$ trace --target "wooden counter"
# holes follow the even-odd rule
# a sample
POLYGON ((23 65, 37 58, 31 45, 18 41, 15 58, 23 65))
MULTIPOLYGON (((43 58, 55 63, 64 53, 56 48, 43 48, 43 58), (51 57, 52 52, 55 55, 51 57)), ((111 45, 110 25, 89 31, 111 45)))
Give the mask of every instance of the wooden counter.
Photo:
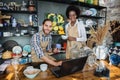
MULTIPOLYGON (((51 73, 49 69, 45 72, 41 72, 33 79, 29 79, 24 76, 23 71, 24 70, 26 66, 30 65, 31 64, 26 64, 28 65, 20 65, 18 71, 19 71, 18 76, 19 74, 19 80, 109 80, 109 79, 107 79, 103 77, 97 77, 93 75, 95 74, 93 74, 95 69, 94 67, 90 67, 86 64, 83 70, 83 72, 77 72, 73 74, 59 78, 57 78, 51 73)), ((111 65, 113 66, 108 65, 108 63, 104 61, 104 64, 105 62, 107 68, 110 70, 110 80, 115 80, 120 80, 120 67, 118 67, 111 65)), ((14 80, 14 76, 13 67, 11 66, 10 65, 5 74, 1 75, 0 76, 0 80, 14 80)), ((38 67, 40 63, 33 63, 32 65, 35 65, 35 67, 38 67)), ((49 67, 51 67, 50 65, 49 67)))

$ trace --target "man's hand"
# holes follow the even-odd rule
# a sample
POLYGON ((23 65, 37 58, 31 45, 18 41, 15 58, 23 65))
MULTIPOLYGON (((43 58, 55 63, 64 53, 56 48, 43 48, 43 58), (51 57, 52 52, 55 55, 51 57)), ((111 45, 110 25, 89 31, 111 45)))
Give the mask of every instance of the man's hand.
POLYGON ((47 63, 48 63, 54 66, 61 66, 62 65, 62 61, 60 61, 56 62, 45 56, 41 57, 41 59, 47 63))
POLYGON ((69 36, 68 39, 70 41, 76 41, 76 38, 74 37, 69 36))
POLYGON ((57 61, 59 62, 56 62, 55 66, 61 66, 62 65, 62 61, 57 61))

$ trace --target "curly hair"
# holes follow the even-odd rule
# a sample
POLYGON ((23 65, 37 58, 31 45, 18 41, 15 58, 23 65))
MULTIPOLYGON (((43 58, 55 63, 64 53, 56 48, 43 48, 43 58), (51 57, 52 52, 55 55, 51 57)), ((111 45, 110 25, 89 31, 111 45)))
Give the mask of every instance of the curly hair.
POLYGON ((76 14, 78 19, 80 14, 80 9, 78 7, 71 5, 69 6, 68 6, 66 10, 66 15, 68 19, 69 17, 69 13, 70 11, 74 11, 76 14))
POLYGON ((69 17, 69 15, 70 11, 74 11, 76 13, 77 17, 78 18, 80 14, 80 9, 78 7, 71 5, 69 6, 68 6, 66 10, 66 15, 68 19, 69 17))

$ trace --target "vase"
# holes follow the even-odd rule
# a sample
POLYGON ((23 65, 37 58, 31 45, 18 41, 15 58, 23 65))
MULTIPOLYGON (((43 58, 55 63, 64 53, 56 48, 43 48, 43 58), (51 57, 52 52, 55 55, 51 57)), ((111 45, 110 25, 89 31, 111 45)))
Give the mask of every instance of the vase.
POLYGON ((95 48, 95 54, 97 59, 104 59, 102 60, 106 59, 107 55, 108 48, 106 46, 102 45, 97 45, 95 48))

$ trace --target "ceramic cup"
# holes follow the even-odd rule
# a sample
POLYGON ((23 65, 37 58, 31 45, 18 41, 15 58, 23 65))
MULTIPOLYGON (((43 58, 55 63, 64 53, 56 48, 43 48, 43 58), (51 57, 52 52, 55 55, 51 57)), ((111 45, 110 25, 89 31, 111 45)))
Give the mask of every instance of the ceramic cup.
POLYGON ((40 67, 41 71, 46 71, 48 67, 48 65, 46 64, 41 64, 40 67))
POLYGON ((62 45, 61 47, 61 44, 56 44, 56 48, 61 49, 62 45))

